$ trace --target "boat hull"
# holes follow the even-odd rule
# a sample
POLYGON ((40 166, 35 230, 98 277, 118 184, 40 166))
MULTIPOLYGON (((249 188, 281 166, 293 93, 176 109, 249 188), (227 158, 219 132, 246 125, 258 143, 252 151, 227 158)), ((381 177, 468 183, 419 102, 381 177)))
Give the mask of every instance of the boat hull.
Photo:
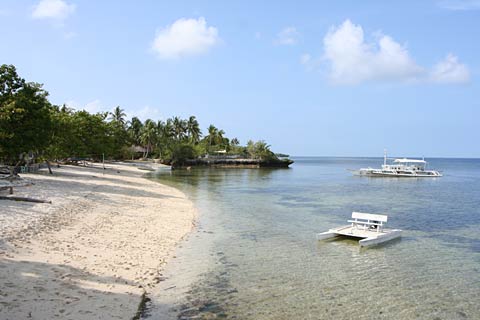
POLYGON ((441 173, 437 175, 429 174, 412 174, 392 173, 364 173, 362 174, 358 174, 362 176, 377 177, 396 177, 415 178, 431 178, 442 177, 441 173))
POLYGON ((358 242, 361 247, 368 247, 381 244, 401 237, 402 235, 402 230, 398 229, 385 229, 379 232, 374 230, 366 229, 358 229, 350 225, 337 228, 331 229, 325 232, 320 233, 316 234, 317 240, 323 240, 342 236, 347 237, 360 238, 359 242, 358 242))
POLYGON ((431 178, 442 177, 443 175, 438 172, 425 173, 419 172, 406 173, 398 172, 388 172, 380 170, 370 169, 362 169, 358 170, 351 170, 353 175, 357 176, 376 177, 391 177, 414 178, 431 178))
POLYGON ((359 241, 359 245, 362 247, 374 246, 375 245, 381 244, 394 239, 401 237, 402 231, 397 229, 393 229, 395 230, 390 230, 390 232, 385 234, 382 234, 376 237, 370 237, 359 241))

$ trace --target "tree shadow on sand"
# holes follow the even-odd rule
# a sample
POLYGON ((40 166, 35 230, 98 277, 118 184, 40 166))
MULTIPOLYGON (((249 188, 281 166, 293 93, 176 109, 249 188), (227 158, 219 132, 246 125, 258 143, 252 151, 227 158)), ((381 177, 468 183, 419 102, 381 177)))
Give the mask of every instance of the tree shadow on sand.
POLYGON ((6 258, 1 258, 0 263, 0 319, 50 319, 54 318, 65 319, 96 319, 115 318, 130 319, 135 315, 143 292, 138 283, 113 276, 99 276, 80 269, 65 265, 33 261, 19 261, 6 258))

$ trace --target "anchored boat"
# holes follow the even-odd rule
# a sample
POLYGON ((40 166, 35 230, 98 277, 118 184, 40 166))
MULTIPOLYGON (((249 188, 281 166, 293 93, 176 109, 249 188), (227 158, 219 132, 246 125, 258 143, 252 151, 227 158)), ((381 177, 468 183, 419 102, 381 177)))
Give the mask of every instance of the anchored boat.
POLYGON ((416 159, 412 159, 402 158, 394 159, 392 164, 387 164, 387 156, 385 151, 384 156, 384 163, 380 169, 376 168, 362 168, 358 170, 352 170, 354 175, 376 177, 440 177, 443 175, 441 173, 435 170, 426 170, 427 163, 423 158, 422 160, 416 159))
POLYGON ((334 228, 322 233, 317 234, 317 240, 322 240, 342 236, 360 238, 359 245, 362 247, 370 246, 379 244, 401 237, 402 230, 398 229, 385 229, 384 227, 389 217, 386 215, 352 212, 352 219, 347 221, 351 223, 350 225, 334 228))

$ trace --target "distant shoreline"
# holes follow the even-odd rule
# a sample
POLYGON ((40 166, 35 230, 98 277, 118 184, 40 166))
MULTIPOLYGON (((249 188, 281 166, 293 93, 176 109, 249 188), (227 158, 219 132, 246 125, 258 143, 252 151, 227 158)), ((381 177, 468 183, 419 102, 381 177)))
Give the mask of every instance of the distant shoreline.
POLYGON ((15 189, 15 195, 51 200, 52 204, 38 204, 0 200, 0 254, 1 262, 0 277, 2 317, 17 319, 32 318, 50 319, 56 317, 76 319, 87 319, 100 316, 104 319, 131 318, 136 314, 143 295, 161 280, 161 273, 179 241, 192 230, 196 216, 196 211, 191 201, 179 190, 144 178, 144 172, 132 164, 106 164, 106 171, 98 164, 86 167, 74 166, 53 167, 54 174, 26 174, 20 175, 34 185, 15 189))
POLYGON ((239 159, 217 158, 202 158, 200 159, 188 159, 181 163, 174 166, 176 168, 182 168, 191 166, 194 167, 209 167, 232 168, 288 168, 294 161, 289 159, 281 160, 277 159, 273 160, 247 159, 239 159))

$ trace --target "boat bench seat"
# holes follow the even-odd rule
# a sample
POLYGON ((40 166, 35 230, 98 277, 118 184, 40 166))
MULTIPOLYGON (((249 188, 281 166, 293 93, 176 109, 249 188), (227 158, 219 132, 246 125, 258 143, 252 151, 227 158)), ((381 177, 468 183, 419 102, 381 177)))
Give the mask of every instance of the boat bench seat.
POLYGON ((371 214, 368 213, 352 212, 352 220, 348 220, 348 222, 352 223, 352 227, 358 228, 367 229, 373 226, 379 233, 387 221, 388 217, 387 215, 371 214))

